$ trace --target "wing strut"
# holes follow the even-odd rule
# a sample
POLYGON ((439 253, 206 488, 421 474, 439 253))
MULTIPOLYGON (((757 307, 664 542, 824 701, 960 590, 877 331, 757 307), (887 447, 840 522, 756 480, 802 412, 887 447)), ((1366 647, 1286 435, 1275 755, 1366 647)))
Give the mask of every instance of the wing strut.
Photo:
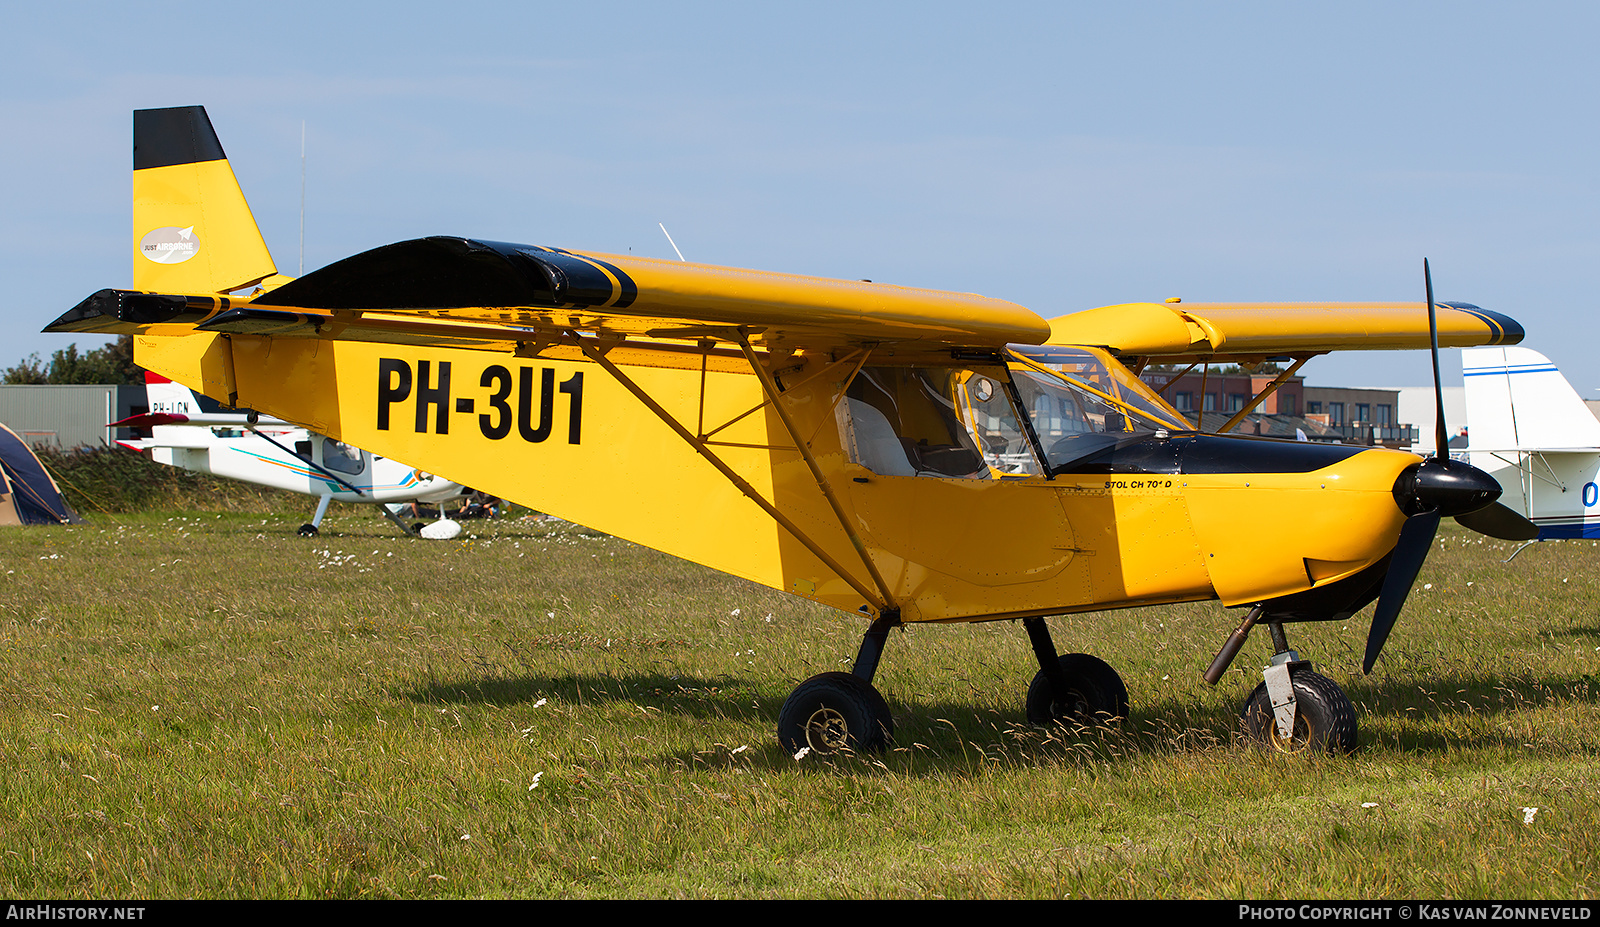
MULTIPOLYGON (((704 441, 699 440, 616 365, 606 358, 603 346, 591 343, 596 339, 581 337, 574 329, 564 332, 591 361, 599 365, 714 467, 742 493, 766 512, 769 516, 880 612, 892 607, 890 599, 863 584, 840 564, 726 463, 710 450, 704 441)), ((873 570, 873 575, 881 586, 882 581, 873 570)))
POLYGON ((803 441, 797 427, 782 403, 770 373, 761 363, 749 341, 748 336, 741 332, 738 337, 739 344, 781 421, 794 443, 853 546, 861 558, 887 606, 894 609, 894 599, 887 585, 829 483, 815 459, 807 442, 803 441))
POLYGON ((247 429, 257 436, 293 457, 300 460, 327 479, 335 482, 359 496, 366 495, 363 491, 315 462, 313 459, 290 449, 256 428, 254 424, 248 424, 247 429))
POLYGON ((1310 359, 1310 355, 1298 359, 1263 389, 1247 404, 1230 418, 1217 430, 1217 434, 1225 434, 1233 429, 1269 395, 1295 373, 1310 359))

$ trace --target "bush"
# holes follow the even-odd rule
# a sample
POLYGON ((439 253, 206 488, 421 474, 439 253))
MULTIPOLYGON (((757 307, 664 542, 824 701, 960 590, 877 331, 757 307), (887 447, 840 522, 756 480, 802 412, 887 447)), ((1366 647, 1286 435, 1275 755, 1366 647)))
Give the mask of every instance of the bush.
POLYGON ((34 451, 73 508, 84 516, 101 511, 115 513, 169 509, 211 511, 297 511, 304 507, 305 497, 294 493, 208 475, 160 464, 142 455, 120 448, 86 448, 68 451, 57 448, 35 447, 34 451))

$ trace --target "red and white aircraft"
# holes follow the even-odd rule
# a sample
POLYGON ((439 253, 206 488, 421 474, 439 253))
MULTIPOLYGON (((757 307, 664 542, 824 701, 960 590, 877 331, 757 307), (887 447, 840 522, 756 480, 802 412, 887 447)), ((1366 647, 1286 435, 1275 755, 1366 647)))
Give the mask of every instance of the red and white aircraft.
POLYGON ((150 412, 113 422, 112 426, 148 430, 151 437, 119 439, 117 443, 167 465, 319 497, 313 519, 298 530, 302 536, 316 536, 331 501, 375 504, 406 533, 436 538, 454 537, 460 530, 459 524, 444 517, 443 503, 464 499, 472 492, 459 484, 278 419, 237 411, 223 411, 219 404, 157 374, 146 373, 150 412), (399 514, 407 503, 439 504, 440 520, 433 525, 415 526, 404 521, 399 514))

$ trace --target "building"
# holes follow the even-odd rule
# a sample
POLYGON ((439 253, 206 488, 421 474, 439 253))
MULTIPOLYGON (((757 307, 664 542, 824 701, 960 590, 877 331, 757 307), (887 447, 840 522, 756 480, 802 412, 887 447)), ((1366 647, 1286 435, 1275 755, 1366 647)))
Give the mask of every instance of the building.
POLYGON ((1409 423, 1402 424, 1399 419, 1400 391, 1393 389, 1306 387, 1304 391, 1305 415, 1343 433, 1345 442, 1393 447, 1411 447, 1418 433, 1409 423))
MULTIPOLYGON (((1254 396, 1273 382, 1279 373, 1203 372, 1197 368, 1186 373, 1174 370, 1148 370, 1141 376, 1177 409, 1193 421, 1195 412, 1219 412, 1231 414, 1242 410, 1254 396)), ((1261 414, 1297 416, 1303 414, 1303 377, 1295 376, 1289 378, 1253 411, 1261 414)))
MULTIPOLYGON (((1256 434, 1324 442, 1409 447, 1416 437, 1416 429, 1402 422, 1398 414, 1399 395, 1397 390, 1307 387, 1302 376, 1291 376, 1240 420, 1231 433, 1256 434)), ((1141 377, 1190 420, 1207 431, 1215 431, 1251 404, 1252 399, 1279 376, 1279 372, 1246 372, 1237 367, 1227 367, 1225 372, 1160 368, 1146 371, 1141 377)))
POLYGON ((0 420, 32 446, 57 446, 64 449, 114 445, 116 430, 106 427, 110 422, 148 411, 144 384, 129 385, 0 385, 0 420))

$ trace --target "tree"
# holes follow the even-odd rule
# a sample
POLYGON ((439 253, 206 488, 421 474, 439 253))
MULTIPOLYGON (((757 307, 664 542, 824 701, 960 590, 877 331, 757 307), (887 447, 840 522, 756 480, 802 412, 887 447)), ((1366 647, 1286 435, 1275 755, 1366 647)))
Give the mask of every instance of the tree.
POLYGON ((144 370, 133 362, 133 336, 125 333, 114 342, 81 354, 74 343, 63 349, 53 352, 48 364, 43 363, 36 352, 3 372, 0 379, 6 385, 73 384, 103 384, 110 385, 139 384, 144 382, 144 370))

